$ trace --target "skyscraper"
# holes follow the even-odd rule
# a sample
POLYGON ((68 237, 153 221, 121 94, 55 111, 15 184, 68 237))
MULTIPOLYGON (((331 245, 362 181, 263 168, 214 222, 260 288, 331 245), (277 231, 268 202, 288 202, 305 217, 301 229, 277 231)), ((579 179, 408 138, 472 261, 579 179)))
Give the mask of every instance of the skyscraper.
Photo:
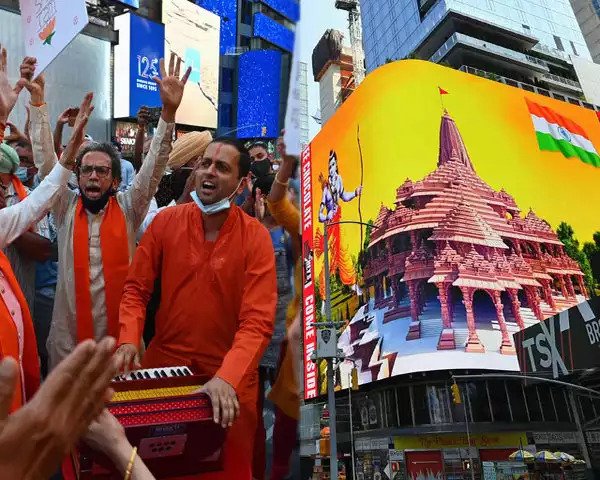
POLYGON ((571 0, 571 4, 593 59, 595 63, 600 63, 600 0, 571 0))
POLYGON ((232 134, 242 138, 276 138, 283 127, 291 66, 291 59, 294 43, 294 27, 299 18, 299 0, 195 0, 195 3, 221 17, 221 61, 218 126, 217 134, 232 134))
POLYGON ((484 0, 400 0, 393 2, 385 0, 362 0, 363 33, 367 70, 371 71, 389 61, 410 57, 433 61, 474 73, 498 79, 516 86, 526 85, 553 94, 578 99, 586 98, 589 102, 600 103, 594 89, 584 92, 586 82, 580 81, 580 77, 587 75, 581 65, 593 60, 569 0, 484 0))

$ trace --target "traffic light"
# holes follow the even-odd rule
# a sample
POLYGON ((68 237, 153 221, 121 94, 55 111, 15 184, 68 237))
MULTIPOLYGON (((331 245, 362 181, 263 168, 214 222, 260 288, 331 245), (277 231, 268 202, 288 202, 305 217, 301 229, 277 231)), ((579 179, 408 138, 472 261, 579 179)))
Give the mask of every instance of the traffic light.
POLYGON ((353 367, 351 373, 351 386, 352 390, 357 390, 359 389, 358 376, 358 371, 356 367, 353 367))
POLYGON ((454 382, 451 386, 452 395, 454 404, 461 404, 462 402, 459 386, 455 383, 454 382))

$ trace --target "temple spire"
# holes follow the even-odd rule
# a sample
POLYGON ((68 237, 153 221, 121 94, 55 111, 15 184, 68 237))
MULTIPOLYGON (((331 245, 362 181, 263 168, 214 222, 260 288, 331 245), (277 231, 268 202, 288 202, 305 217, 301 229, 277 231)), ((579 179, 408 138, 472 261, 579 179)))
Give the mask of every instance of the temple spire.
POLYGON ((450 116, 447 110, 445 110, 441 120, 440 133, 440 143, 438 163, 438 167, 450 162, 460 162, 474 172, 474 169, 459 131, 454 121, 450 116))

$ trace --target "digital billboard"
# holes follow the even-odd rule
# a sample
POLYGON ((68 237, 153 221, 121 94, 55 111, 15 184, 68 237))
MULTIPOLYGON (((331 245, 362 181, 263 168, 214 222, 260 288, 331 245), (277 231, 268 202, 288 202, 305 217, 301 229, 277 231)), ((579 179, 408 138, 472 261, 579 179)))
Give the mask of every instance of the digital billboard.
POLYGON ((184 60, 182 72, 188 67, 193 67, 186 87, 181 105, 177 112, 176 121, 181 124, 211 128, 216 128, 217 124, 219 84, 219 67, 220 53, 219 49, 220 33, 220 17, 186 0, 164 0, 163 4, 163 22, 165 26, 165 52, 168 59, 172 51, 184 60))
POLYGON ((161 107, 161 102, 158 87, 153 78, 160 75, 159 60, 165 56, 164 46, 165 32, 164 26, 130 13, 126 13, 115 18, 115 28, 119 33, 119 42, 114 48, 114 114, 115 118, 135 117, 140 106, 155 107, 161 107))
POLYGON ((221 29, 220 40, 220 51, 221 55, 225 55, 231 49, 236 47, 237 35, 237 8, 238 10, 237 0, 196 0, 195 4, 219 16, 221 20, 220 29, 221 29))
POLYGON ((282 53, 275 50, 252 50, 240 55, 238 65, 238 89, 237 128, 236 135, 240 138, 252 138, 261 137, 274 138, 279 135, 279 116, 281 85, 282 53))
POLYGON ((294 32, 266 15, 262 13, 255 13, 254 15, 253 36, 259 37, 288 52, 293 52, 294 44, 294 32))
POLYGON ((303 217, 305 396, 311 399, 325 392, 323 364, 315 366, 309 359, 317 344, 313 322, 324 320, 324 227, 327 223, 332 318, 341 323, 338 345, 346 357, 337 373, 337 383, 347 388, 351 369, 356 365, 360 385, 414 372, 455 369, 520 370, 512 334, 580 303, 594 294, 600 277, 600 217, 596 211, 600 202, 600 124, 596 112, 428 62, 408 60, 388 64, 370 74, 328 122, 302 154, 302 213, 303 217))

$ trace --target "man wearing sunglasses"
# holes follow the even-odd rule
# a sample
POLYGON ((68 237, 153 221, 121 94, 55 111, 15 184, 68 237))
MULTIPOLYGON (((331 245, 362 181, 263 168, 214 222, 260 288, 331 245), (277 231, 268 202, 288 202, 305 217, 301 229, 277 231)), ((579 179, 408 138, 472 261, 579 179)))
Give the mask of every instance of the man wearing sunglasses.
MULTIPOLYGON (((136 233, 143 220, 165 170, 170 151, 176 112, 181 102, 190 69, 180 78, 181 60, 172 53, 168 76, 161 58, 161 78, 156 77, 162 103, 162 114, 148 154, 131 187, 122 192, 117 191, 121 180, 121 167, 118 153, 110 143, 88 143, 78 152, 76 172, 79 192, 67 190, 63 192, 53 210, 58 232, 59 261, 58 280, 51 328, 47 344, 50 370, 73 350, 78 343, 90 338, 99 340, 107 335, 118 337, 118 313, 124 282, 135 247, 136 233)), ((44 100, 43 75, 32 81, 35 65, 25 60, 21 75, 27 82, 25 86, 31 93, 32 137, 36 165, 42 173, 56 162, 50 126, 44 100)))

